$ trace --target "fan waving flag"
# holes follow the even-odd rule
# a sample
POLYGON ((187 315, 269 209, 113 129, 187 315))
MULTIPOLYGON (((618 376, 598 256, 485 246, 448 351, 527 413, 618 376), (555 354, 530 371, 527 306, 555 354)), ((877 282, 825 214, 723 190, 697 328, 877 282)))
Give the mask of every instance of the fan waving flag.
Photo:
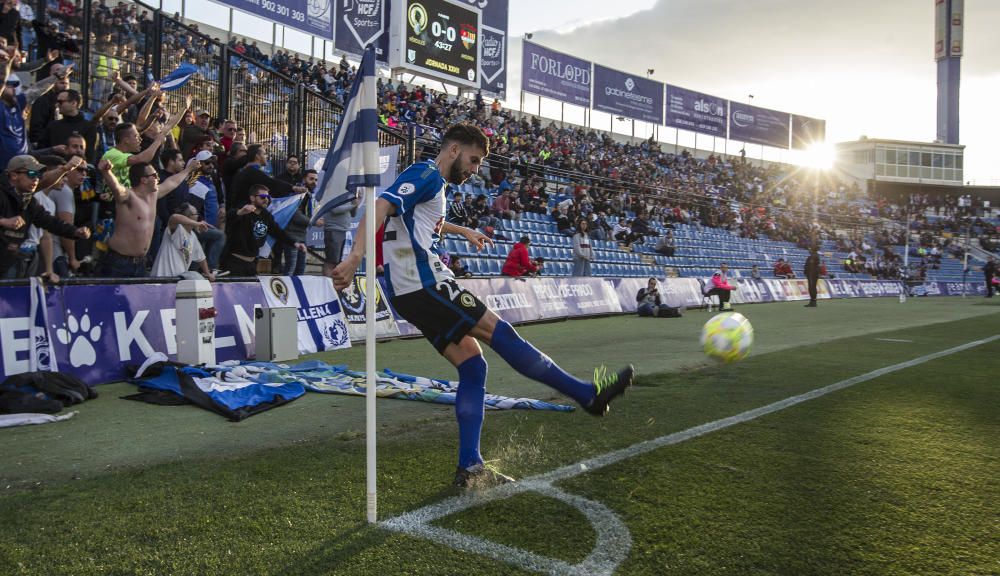
MULTIPOLYGON (((268 208, 279 227, 283 229, 287 227, 306 194, 298 194, 285 197, 277 198, 272 201, 268 208)), ((262 258, 266 258, 270 256, 276 239, 270 235, 266 239, 265 244, 261 246, 258 256, 262 258)))
POLYGON ((377 187, 380 182, 375 54, 373 45, 369 45, 366 49, 348 99, 341 124, 337 128, 332 144, 325 158, 322 179, 316 193, 317 208, 312 216, 312 225, 328 211, 355 198, 359 187, 377 187))
POLYGON ((182 86, 199 70, 197 66, 186 62, 181 64, 178 68, 172 72, 161 78, 160 83, 161 90, 166 91, 176 90, 182 86))

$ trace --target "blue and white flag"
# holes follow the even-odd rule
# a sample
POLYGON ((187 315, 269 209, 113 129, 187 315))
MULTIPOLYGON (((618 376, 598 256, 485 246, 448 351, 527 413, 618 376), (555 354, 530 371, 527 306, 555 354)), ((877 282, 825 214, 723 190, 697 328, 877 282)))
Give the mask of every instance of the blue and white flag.
POLYGON ((162 91, 173 91, 183 86, 194 74, 198 72, 198 67, 190 63, 185 62, 180 64, 178 68, 160 79, 160 87, 162 91))
POLYGON ((29 327, 30 342, 29 357, 29 371, 58 371, 55 350, 48 328, 47 305, 44 287, 37 277, 30 277, 30 283, 29 316, 30 320, 29 327))
POLYGON ((366 49, 348 99, 342 122, 337 129, 331 146, 324 161, 322 179, 316 193, 317 208, 312 217, 312 225, 328 211, 355 198, 358 188, 379 186, 380 180, 377 98, 374 45, 369 45, 366 49))
POLYGON ((290 307, 297 309, 297 338, 299 354, 305 354, 351 347, 349 329, 336 292, 330 279, 324 276, 260 276, 259 281, 264 293, 266 306, 271 308, 290 307))
MULTIPOLYGON (((280 228, 285 230, 299 206, 305 194, 304 193, 278 198, 273 198, 268 208, 269 211, 280 228)), ((270 256, 275 241, 274 237, 269 235, 259 251, 259 257, 266 258, 270 256)))

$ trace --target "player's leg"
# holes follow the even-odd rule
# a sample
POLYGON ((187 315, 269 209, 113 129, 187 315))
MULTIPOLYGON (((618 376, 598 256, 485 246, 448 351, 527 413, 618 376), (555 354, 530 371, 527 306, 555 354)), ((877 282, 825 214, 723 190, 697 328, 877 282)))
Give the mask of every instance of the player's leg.
POLYGON ((459 376, 459 383, 456 395, 455 414, 459 429, 459 453, 458 464, 460 468, 468 469, 483 463, 480 451, 480 438, 484 418, 485 400, 485 390, 488 367, 478 342, 474 338, 466 336, 458 343, 450 343, 441 353, 449 362, 457 368, 459 376))
POLYGON ((589 412, 596 415, 604 415, 607 411, 611 399, 623 393, 631 385, 634 371, 630 365, 616 373, 609 374, 601 367, 595 370, 594 381, 584 381, 569 374, 547 356, 521 337, 511 325, 501 319, 491 310, 487 310, 468 334, 485 342, 512 367, 524 376, 549 386, 572 398, 589 412))
POLYGON ((392 303, 398 313, 417 327, 439 353, 458 369, 459 383, 456 395, 455 411, 459 429, 459 463, 455 477, 455 485, 465 487, 479 482, 494 483, 509 483, 512 479, 486 467, 480 453, 480 438, 484 417, 485 386, 488 368, 478 341, 467 335, 487 308, 470 293, 464 290, 453 280, 393 298, 392 303))

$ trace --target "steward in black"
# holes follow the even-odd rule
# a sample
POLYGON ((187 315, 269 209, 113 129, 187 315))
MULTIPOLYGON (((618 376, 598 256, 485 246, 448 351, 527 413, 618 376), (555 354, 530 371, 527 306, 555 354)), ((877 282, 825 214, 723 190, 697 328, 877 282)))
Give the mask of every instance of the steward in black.
POLYGON ((805 261, 804 272, 808 282, 808 289, 810 300, 806 307, 817 307, 817 286, 820 269, 820 260, 816 246, 810 248, 810 254, 805 261))

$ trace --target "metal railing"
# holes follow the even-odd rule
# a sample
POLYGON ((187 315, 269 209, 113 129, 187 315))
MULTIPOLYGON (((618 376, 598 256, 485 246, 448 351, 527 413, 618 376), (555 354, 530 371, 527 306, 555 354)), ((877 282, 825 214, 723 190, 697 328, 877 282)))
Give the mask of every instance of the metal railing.
MULTIPOLYGON (((301 83, 239 53, 158 9, 134 0, 119 0, 108 7, 123 6, 152 14, 152 20, 133 26, 108 26, 101 18, 95 17, 93 0, 83 0, 84 31, 90 32, 92 41, 84 44, 80 78, 81 90, 88 108, 95 110, 105 103, 114 90, 114 77, 136 76, 141 90, 150 79, 161 78, 174 70, 183 62, 193 63, 200 70, 185 85, 171 93, 172 109, 187 96, 192 96, 192 108, 206 110, 217 120, 232 119, 258 142, 267 145, 274 170, 280 172, 286 158, 292 154, 303 156, 310 151, 327 150, 342 119, 343 107, 332 99, 308 89, 301 83)), ((399 155, 401 165, 412 161, 410 139, 407 134, 379 126, 380 145, 401 145, 405 151, 399 155)))

